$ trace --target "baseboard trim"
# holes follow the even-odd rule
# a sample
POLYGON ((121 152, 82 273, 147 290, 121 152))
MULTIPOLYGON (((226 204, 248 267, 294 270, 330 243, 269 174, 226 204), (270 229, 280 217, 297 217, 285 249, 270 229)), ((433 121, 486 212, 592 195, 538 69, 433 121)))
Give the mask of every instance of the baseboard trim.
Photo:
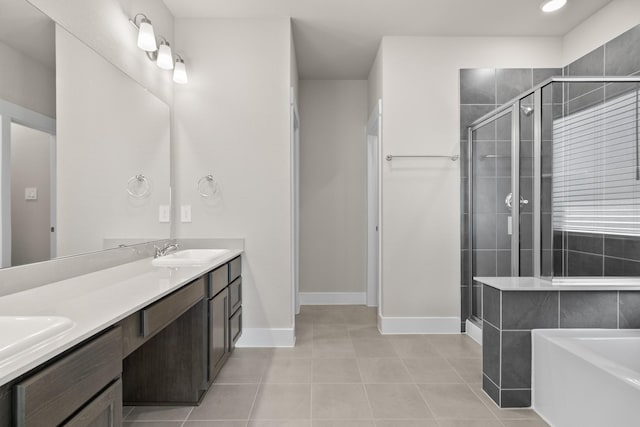
POLYGON ((378 327, 381 334, 460 334, 460 318, 456 317, 389 317, 379 316, 378 321, 378 327))
POLYGON ((293 328, 244 328, 241 337, 236 343, 235 347, 295 347, 295 333, 293 328))
POLYGON ((479 344, 482 345, 482 329, 472 322, 467 319, 465 323, 466 330, 466 334, 475 341, 479 344))
POLYGON ((300 301, 300 305, 366 305, 367 301, 365 292, 300 292, 299 295, 300 301))

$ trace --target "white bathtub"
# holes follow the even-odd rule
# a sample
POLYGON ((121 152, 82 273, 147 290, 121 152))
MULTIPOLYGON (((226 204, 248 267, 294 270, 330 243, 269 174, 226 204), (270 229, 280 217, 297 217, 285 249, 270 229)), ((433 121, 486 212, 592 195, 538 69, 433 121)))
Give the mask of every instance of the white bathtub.
POLYGON ((533 349, 532 364, 532 405, 536 412, 553 427, 613 427, 640 426, 640 330, 571 329, 532 330, 533 349))

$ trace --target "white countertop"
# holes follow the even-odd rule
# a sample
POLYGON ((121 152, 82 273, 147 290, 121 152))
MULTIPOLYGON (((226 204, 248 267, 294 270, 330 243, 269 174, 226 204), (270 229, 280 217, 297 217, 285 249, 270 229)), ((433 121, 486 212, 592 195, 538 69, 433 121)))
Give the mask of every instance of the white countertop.
POLYGON ((585 277, 555 278, 551 280, 532 277, 474 277, 474 280, 497 289, 504 291, 615 291, 619 290, 636 291, 640 291, 640 278, 634 277, 585 277))
POLYGON ((243 250, 231 249, 229 253, 216 259, 212 263, 195 267, 155 267, 151 265, 152 258, 148 258, 12 294, 0 297, 0 316, 62 316, 70 319, 76 324, 72 328, 38 346, 20 353, 19 357, 12 358, 7 361, 0 361, 0 385, 7 383, 70 348, 185 285, 195 279, 240 255, 243 250))

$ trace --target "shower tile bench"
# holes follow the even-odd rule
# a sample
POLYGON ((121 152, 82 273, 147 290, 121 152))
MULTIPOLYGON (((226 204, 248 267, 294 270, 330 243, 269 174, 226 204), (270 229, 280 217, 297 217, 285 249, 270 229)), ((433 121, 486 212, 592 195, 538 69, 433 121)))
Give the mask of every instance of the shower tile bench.
POLYGON ((560 284, 546 280, 530 277, 475 277, 474 281, 482 285, 483 323, 482 327, 483 347, 483 389, 501 408, 531 407, 531 368, 532 364, 531 329, 572 328, 600 328, 617 329, 640 328, 640 279, 613 279, 610 284, 602 284, 603 280, 596 281, 590 278, 583 279, 579 278, 565 279, 560 284))

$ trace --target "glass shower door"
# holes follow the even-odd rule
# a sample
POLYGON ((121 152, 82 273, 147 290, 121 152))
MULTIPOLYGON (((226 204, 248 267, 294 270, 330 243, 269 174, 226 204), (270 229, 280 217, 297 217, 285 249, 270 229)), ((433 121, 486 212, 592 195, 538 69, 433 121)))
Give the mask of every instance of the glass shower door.
POLYGON ((470 134, 471 169, 469 174, 471 178, 470 217, 469 224, 471 245, 470 288, 470 311, 472 319, 482 319, 482 289, 480 284, 474 281, 472 277, 489 277, 512 276, 511 238, 512 226, 510 211, 506 204, 512 191, 512 114, 510 110, 498 115, 472 130, 470 134))

